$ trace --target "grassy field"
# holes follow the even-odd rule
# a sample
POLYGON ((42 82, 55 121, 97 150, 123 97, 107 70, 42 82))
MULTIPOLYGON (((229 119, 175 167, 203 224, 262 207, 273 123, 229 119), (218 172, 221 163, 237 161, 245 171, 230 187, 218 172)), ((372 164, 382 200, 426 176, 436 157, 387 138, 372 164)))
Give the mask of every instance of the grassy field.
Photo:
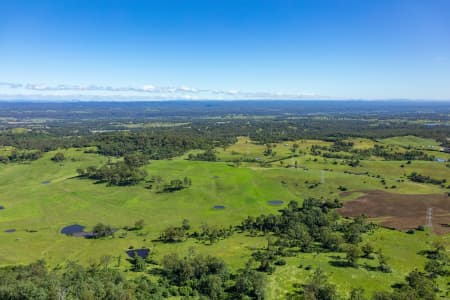
POLYGON ((381 143, 389 145, 392 145, 404 147, 408 147, 422 149, 439 149, 439 143, 432 139, 428 139, 414 136, 403 136, 401 137, 397 137, 387 138, 380 140, 381 143))
POLYGON ((325 271, 332 283, 336 284, 341 295, 349 296, 349 291, 352 288, 364 288, 367 294, 370 295, 374 292, 389 286, 394 282, 402 282, 407 273, 411 271, 411 265, 422 269, 426 259, 417 253, 421 250, 428 247, 430 242, 433 238, 427 233, 421 232, 414 235, 403 234, 399 234, 399 232, 385 229, 380 229, 373 234, 366 237, 366 240, 371 242, 377 249, 381 249, 390 259, 389 261, 392 267, 392 273, 383 273, 375 271, 371 269, 377 266, 376 260, 370 259, 362 259, 358 262, 360 266, 359 268, 344 267, 335 266, 336 262, 344 260, 345 255, 341 253, 312 253, 302 254, 301 257, 289 258, 286 265, 278 268, 274 275, 270 277, 268 291, 269 298, 274 299, 284 299, 287 294, 296 293, 295 285, 304 283, 317 267, 325 271))
MULTIPOLYGON (((39 160, 29 163, 0 164, 0 204, 6 208, 0 211, 0 265, 27 263, 43 258, 53 267, 73 259, 86 264, 105 255, 126 258, 125 250, 131 247, 151 247, 157 259, 170 252, 187 253, 191 246, 197 251, 222 257, 234 269, 244 266, 253 249, 263 248, 267 242, 265 237, 250 237, 243 234, 236 234, 211 246, 192 240, 175 245, 155 241, 163 229, 171 225, 179 225, 183 219, 188 219, 196 229, 204 222, 213 225, 237 225, 248 215, 275 213, 280 207, 269 205, 268 200, 302 200, 308 197, 340 198, 344 200, 355 199, 358 193, 341 198, 339 186, 344 186, 349 190, 385 189, 380 179, 385 179, 390 192, 418 194, 445 193, 446 189, 436 185, 414 183, 404 177, 412 171, 450 181, 450 170, 445 164, 432 161, 414 161, 408 165, 398 161, 364 160, 359 167, 352 168, 337 160, 311 156, 308 151, 313 144, 330 145, 328 142, 308 140, 298 141, 300 154, 294 158, 289 158, 293 142, 280 143, 273 149, 277 154, 270 158, 263 155, 265 146, 256 144, 242 136, 236 144, 224 149, 216 149, 220 162, 201 162, 185 160, 186 155, 172 160, 151 161, 145 168, 150 176, 161 176, 164 180, 181 179, 186 176, 192 178, 192 187, 173 193, 160 193, 144 188, 144 184, 128 187, 111 187, 76 177, 76 168, 92 165, 99 166, 108 161, 107 157, 85 153, 80 149, 61 150, 67 158, 62 164, 49 160, 56 152, 48 152, 39 160), (98 240, 69 237, 61 234, 60 230, 66 225, 81 224, 89 229, 99 222, 110 224, 115 228, 131 226, 139 219, 144 219, 146 226, 142 232, 118 230, 116 237, 98 240), (261 167, 257 162, 237 165, 226 161, 241 158, 260 158, 265 161, 275 160, 270 167, 261 167), (296 160, 299 168, 285 168, 296 160), (224 205, 224 210, 214 210, 213 205, 224 205), (5 233, 6 229, 16 229, 15 233, 5 233)), ((432 240, 441 239, 449 245, 449 235, 439 237, 427 232, 418 232, 412 235, 393 230, 381 229, 366 237, 378 248, 382 248, 390 260, 393 272, 388 275, 365 268, 351 269, 335 266, 330 261, 340 259, 336 253, 302 254, 298 257, 287 259, 288 265, 278 268, 269 279, 267 291, 269 299, 282 299, 286 293, 295 293, 294 283, 302 283, 312 271, 303 266, 322 267, 343 294, 349 293, 349 283, 363 287, 370 292, 403 280, 405 275, 415 267, 423 267, 425 258, 417 252, 427 248, 432 240)), ((359 138, 354 147, 370 147, 375 142, 359 138)), ((404 139, 384 139, 396 146, 405 146, 404 139)), ((120 268, 126 270, 130 266, 123 259, 120 268)), ((374 261, 362 259, 361 264, 373 265, 374 261)), ((430 141, 421 141, 420 148, 423 143, 433 145, 430 141)), ((407 143, 418 140, 407 137, 407 143)))

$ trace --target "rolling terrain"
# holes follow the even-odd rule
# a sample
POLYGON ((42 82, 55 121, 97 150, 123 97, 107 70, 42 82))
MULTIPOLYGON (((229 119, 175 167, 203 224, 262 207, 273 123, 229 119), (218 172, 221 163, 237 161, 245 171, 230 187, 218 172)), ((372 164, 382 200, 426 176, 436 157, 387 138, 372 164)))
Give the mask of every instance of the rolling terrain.
MULTIPOLYGON (((191 238, 178 244, 160 242, 159 235, 166 227, 179 225, 183 219, 189 220, 191 228, 199 228, 205 223, 211 226, 237 226, 245 217, 271 213, 275 214, 291 200, 301 201, 309 197, 340 200, 344 202, 343 211, 347 209, 346 203, 359 203, 366 192, 373 196, 372 202, 382 201, 386 194, 405 202, 410 197, 425 203, 435 197, 448 204, 448 190, 445 186, 415 182, 408 179, 407 174, 414 172, 450 181, 450 172, 446 163, 434 161, 387 161, 371 156, 352 168, 342 160, 310 154, 312 145, 331 146, 331 142, 312 140, 289 141, 272 144, 273 154, 265 155, 267 146, 256 143, 246 137, 239 137, 236 143, 224 148, 216 147, 217 162, 187 160, 190 154, 200 153, 195 149, 172 159, 151 161, 142 168, 147 171, 148 177, 159 177, 167 181, 188 176, 192 181, 191 187, 169 193, 163 193, 147 188, 145 182, 132 186, 112 186, 79 177, 76 170, 92 165, 99 166, 117 158, 99 155, 82 148, 59 149, 45 153, 40 159, 31 162, 0 165, 0 204, 5 208, 0 211, 0 265, 25 264, 44 258, 53 267, 72 261, 80 261, 83 265, 110 255, 114 261, 126 256, 125 250, 132 248, 150 248, 154 259, 159 260, 168 253, 176 252, 185 256, 192 246, 198 252, 222 257, 232 269, 242 268, 253 251, 267 246, 267 235, 251 236, 244 232, 238 232, 211 245, 191 238), (90 230, 99 222, 110 225, 117 230, 112 238, 88 239, 64 235, 60 232, 66 225, 79 224, 90 230), (132 227, 137 220, 144 220, 144 230, 130 231, 122 228, 132 227), (51 160, 55 153, 64 153, 65 160, 57 163, 51 160), (281 200, 279 205, 270 204, 270 200, 281 200)), ((440 223, 411 234, 405 232, 410 226, 398 226, 392 221, 389 226, 400 230, 378 229, 363 238, 389 257, 392 272, 387 274, 373 271, 377 263, 372 259, 361 259, 359 268, 349 270, 335 262, 345 258, 341 253, 302 253, 286 258, 286 265, 280 266, 269 276, 266 290, 268 299, 282 299, 289 293, 295 293, 296 286, 306 280, 313 270, 319 267, 325 271, 342 295, 350 293, 350 285, 363 288, 369 295, 383 286, 388 289, 392 282, 400 282, 408 272, 424 266, 426 259, 420 252, 428 248, 437 239, 449 246, 450 241, 447 229, 450 222, 450 214, 440 214, 440 223)), ((350 138, 355 148, 363 149, 378 144, 389 144, 400 152, 413 147, 436 146, 430 139, 393 138, 380 141, 350 138)), ((393 217, 380 210, 372 220, 383 225, 383 218, 393 217)), ((127 271, 131 265, 124 261, 118 268, 127 271)), ((425 226, 426 208, 419 216, 425 226)), ((450 155, 439 151, 439 156, 447 160, 450 155)), ((440 278, 440 285, 445 291, 445 278, 440 278)), ((4 147, 5 153, 12 150, 4 147)))

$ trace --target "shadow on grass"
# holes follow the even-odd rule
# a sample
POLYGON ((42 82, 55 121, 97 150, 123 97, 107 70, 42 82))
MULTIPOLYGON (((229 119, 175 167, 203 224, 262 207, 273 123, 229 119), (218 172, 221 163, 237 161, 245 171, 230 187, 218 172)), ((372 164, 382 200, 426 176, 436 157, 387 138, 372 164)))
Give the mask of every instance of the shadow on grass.
POLYGON ((329 261, 329 263, 331 266, 343 268, 343 267, 348 268, 352 268, 354 267, 350 265, 347 261, 339 260, 333 260, 329 261))
POLYGON ((165 274, 164 270, 160 267, 157 267, 150 269, 148 272, 149 275, 158 276, 164 276, 165 274))
POLYGON ((368 271, 370 271, 374 272, 379 271, 379 267, 377 266, 373 266, 369 265, 366 263, 361 266, 368 271))

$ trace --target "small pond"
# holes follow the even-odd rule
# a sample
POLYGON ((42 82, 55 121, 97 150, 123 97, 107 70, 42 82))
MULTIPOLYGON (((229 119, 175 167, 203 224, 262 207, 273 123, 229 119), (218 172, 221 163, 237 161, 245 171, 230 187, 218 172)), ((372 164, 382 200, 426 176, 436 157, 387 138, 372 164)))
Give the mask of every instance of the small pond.
POLYGON ((126 251, 127 255, 131 258, 134 258, 135 256, 136 255, 141 256, 139 257, 146 259, 150 252, 150 249, 143 248, 141 249, 131 249, 126 251))
POLYGON ((72 225, 71 225, 64 227, 61 231, 62 234, 71 235, 79 234, 83 233, 85 226, 83 226, 78 224, 74 224, 72 225))
POLYGON ((271 200, 267 202, 269 203, 267 204, 274 205, 281 205, 285 202, 281 200, 271 200))

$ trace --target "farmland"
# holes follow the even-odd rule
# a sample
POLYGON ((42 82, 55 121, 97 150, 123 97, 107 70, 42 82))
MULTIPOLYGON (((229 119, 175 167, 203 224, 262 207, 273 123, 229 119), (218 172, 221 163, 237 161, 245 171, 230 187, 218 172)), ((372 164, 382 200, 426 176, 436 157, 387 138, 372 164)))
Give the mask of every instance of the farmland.
MULTIPOLYGON (((39 158, 20 155, 36 151, 11 142, 2 146, 0 153, 11 160, 0 164, 0 252, 0 266, 25 265, 44 259, 49 269, 58 270, 73 262, 88 266, 108 258, 108 266, 122 273, 129 280, 143 276, 155 281, 160 277, 161 264, 170 253, 188 257, 191 252, 221 258, 233 274, 251 264, 265 276, 264 293, 266 299, 284 299, 301 295, 303 286, 317 270, 322 270, 341 297, 348 298, 353 290, 361 288, 366 297, 380 291, 393 292, 392 285, 404 282, 406 276, 416 268, 423 271, 428 262, 426 253, 437 244, 443 245, 446 254, 450 245, 448 203, 450 174, 448 162, 435 161, 434 157, 448 159, 450 154, 440 151, 439 140, 414 136, 398 136, 382 139, 366 137, 346 137, 337 141, 327 138, 301 138, 263 143, 248 136, 236 135, 234 140, 208 149, 202 148, 206 141, 192 143, 192 147, 164 158, 160 148, 150 154, 157 158, 135 164, 145 177, 130 184, 121 184, 84 174, 85 170, 114 170, 110 166, 128 167, 133 159, 124 155, 110 155, 103 153, 120 148, 95 144, 60 147, 40 152, 39 158), (249 217, 256 220, 261 216, 277 216, 290 207, 293 199, 301 206, 307 199, 316 199, 321 203, 340 203, 336 212, 355 218, 364 213, 375 227, 361 232, 361 240, 355 243, 359 248, 370 243, 373 254, 358 257, 355 266, 346 265, 348 240, 339 247, 325 249, 320 239, 310 243, 309 247, 288 246, 269 263, 270 271, 261 271, 256 253, 269 253, 274 239, 282 237, 279 231, 240 226, 249 217), (63 227, 77 224, 84 226, 86 232, 95 232, 99 223, 112 227, 105 237, 86 238, 62 234, 63 227), (126 252, 131 249, 149 249, 149 261, 144 269, 136 270, 126 252), (164 240, 168 229, 180 228, 183 223, 183 235, 174 241, 164 240), (198 234, 206 229, 218 229, 220 234, 213 239, 198 234), (379 271, 380 256, 387 257, 389 272, 379 271), (433 208, 434 218, 428 228, 426 217, 429 208, 433 208), (406 159, 395 159, 404 155, 406 159), (179 181, 177 188, 172 186, 179 181)), ((345 231, 352 218, 337 217, 336 229, 329 229, 340 239, 346 235, 345 231)), ((440 275, 434 278, 438 288, 437 296, 448 297, 448 275, 440 275)), ((158 123, 144 127, 163 131, 185 126, 189 121, 176 126, 167 126, 174 123, 158 123)), ((29 133, 23 130, 5 131, 16 140, 29 133)), ((175 297, 186 291, 178 290, 170 293, 175 297)), ((331 220, 336 220, 328 210, 324 210, 331 220)))
MULTIPOLYGON (((113 257, 125 256, 124 252, 131 246, 154 248, 155 258, 161 258, 164 254, 174 250, 173 245, 155 242, 162 229, 188 219, 195 228, 206 222, 210 225, 238 225, 244 217, 275 212, 281 207, 268 204, 271 199, 282 199, 285 205, 291 199, 301 200, 310 197, 341 198, 340 185, 351 191, 385 189, 378 178, 372 176, 356 174, 367 172, 383 176, 389 185, 396 184, 393 193, 442 194, 446 191, 440 187, 406 181, 396 182, 406 172, 414 170, 424 174, 437 174, 449 179, 449 173, 445 166, 436 162, 414 163, 405 170, 397 162, 367 161, 357 168, 335 165, 323 159, 315 161, 308 154, 297 158, 302 168, 286 168, 281 166, 280 162, 290 163, 292 159, 282 159, 289 154, 289 143, 275 146, 279 150, 275 159, 281 159, 269 167, 261 167, 251 162, 236 166, 225 161, 241 153, 245 157, 263 157, 264 147, 252 143, 246 139, 240 138, 237 143, 225 150, 217 149, 218 155, 224 162, 202 162, 188 161, 181 157, 170 160, 154 161, 144 167, 149 174, 166 178, 181 178, 189 175, 193 182, 192 188, 169 194, 160 194, 147 190, 141 185, 129 187, 112 187, 77 178, 76 169, 81 166, 100 165, 107 159, 95 154, 86 154, 78 149, 62 150, 68 160, 59 164, 51 161, 52 151, 30 164, 10 164, 1 167, 1 204, 6 207, 1 213, 1 237, 0 261, 4 264, 30 263, 43 257, 52 266, 75 260, 84 263, 109 255, 113 257), (125 237, 97 240, 68 237, 59 232, 64 226, 79 223, 91 228, 98 222, 108 223, 117 228, 128 226, 142 218, 146 224, 143 234, 127 233, 125 237), (224 205, 224 210, 214 210, 213 205, 224 205), (5 233, 6 229, 16 229, 15 233, 5 233), (310 188, 310 183, 319 183, 318 187, 310 188)), ((319 254, 319 260, 308 253, 287 261, 289 266, 281 268, 271 276, 270 282, 285 282, 282 286, 268 285, 268 295, 278 295, 281 290, 290 291, 293 278, 304 278, 309 272, 299 270, 297 264, 320 266, 332 273, 331 280, 335 280, 343 293, 348 293, 348 288, 344 283, 357 276, 368 282, 360 285, 369 292, 375 291, 377 284, 388 286, 389 281, 400 281, 408 268, 400 262, 408 255, 416 262, 415 266, 424 265, 424 259, 417 252, 435 239, 447 238, 419 232, 413 235, 381 230, 374 236, 370 236, 376 246, 385 248, 394 263, 394 272, 388 276, 380 275, 374 278, 362 269, 349 274, 339 267, 328 266, 330 254, 319 254), (406 243, 414 244, 416 248, 408 248, 397 252, 399 240, 403 235, 406 243), (288 275, 290 280, 281 280, 288 275)), ((235 268, 243 267, 253 248, 263 248, 267 242, 263 237, 247 237, 240 233, 211 246, 188 240, 175 248, 178 253, 183 254, 192 246, 201 252, 213 254, 224 258, 229 265, 235 268)), ((308 145, 324 142, 308 140, 300 143, 306 152, 308 145)), ((425 208, 418 217, 425 223, 425 208)), ((441 220, 450 223, 450 215, 441 220)), ((343 197, 348 202, 354 195, 343 197)), ((120 229, 116 236, 122 235, 120 229)))

